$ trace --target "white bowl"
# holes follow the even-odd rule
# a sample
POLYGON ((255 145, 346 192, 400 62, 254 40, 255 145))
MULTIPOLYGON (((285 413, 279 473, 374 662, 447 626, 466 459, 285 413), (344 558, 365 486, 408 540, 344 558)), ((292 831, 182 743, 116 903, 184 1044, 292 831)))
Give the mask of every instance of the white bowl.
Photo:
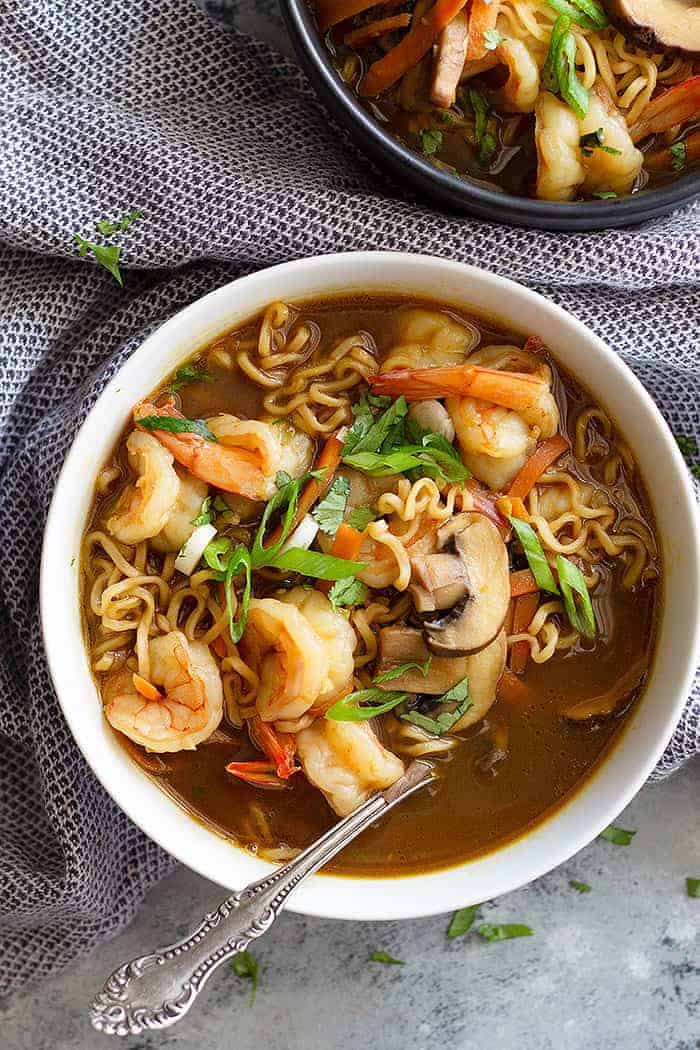
POLYGON ((647 688, 610 756, 570 801, 520 839, 477 859, 448 869, 408 877, 375 879, 314 876, 291 899, 291 908, 306 914, 347 919, 395 919, 439 913, 501 895, 545 873, 582 848, 619 814, 645 781, 670 738, 690 688, 700 636, 700 542, 693 491, 686 468, 671 433, 648 394, 617 355, 575 318, 527 288, 473 267, 428 256, 385 252, 359 252, 305 259, 277 266, 225 285, 180 312, 149 337, 108 384, 77 435, 59 478, 48 518, 41 565, 41 611, 46 650, 55 687, 73 735, 98 778, 123 810, 154 840, 189 867, 233 890, 271 870, 271 866, 247 853, 188 816, 126 755, 102 715, 100 700, 88 665, 79 612, 79 551, 93 492, 92 480, 120 436, 135 403, 158 384, 188 355, 259 311, 273 298, 292 301, 341 292, 404 293, 462 304, 499 318, 515 331, 538 335, 604 406, 632 447, 651 498, 663 554, 664 598, 655 659, 647 688))

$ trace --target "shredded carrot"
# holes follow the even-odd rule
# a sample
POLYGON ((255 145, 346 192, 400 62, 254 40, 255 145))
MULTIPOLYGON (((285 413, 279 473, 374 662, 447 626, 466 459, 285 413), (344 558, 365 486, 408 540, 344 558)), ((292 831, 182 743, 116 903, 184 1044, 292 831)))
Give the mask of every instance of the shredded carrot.
POLYGON ((316 6, 320 32, 325 33, 327 29, 376 6, 387 8, 399 6, 404 0, 363 0, 319 0, 316 6))
POLYGON ((211 643, 211 647, 214 651, 216 655, 223 659, 228 655, 227 647, 223 638, 220 634, 211 643))
POLYGON ((417 64, 428 51, 441 32, 465 5, 466 0, 436 0, 433 6, 422 18, 415 22, 401 41, 384 56, 373 63, 359 85, 359 94, 365 97, 378 95, 398 81, 409 69, 417 64))
POLYGON ((517 675, 505 668, 498 686, 498 694, 507 704, 520 708, 530 706, 535 703, 537 698, 535 692, 517 675))
POLYGON ((510 573, 511 593, 511 597, 515 598, 537 592, 539 588, 534 576, 529 569, 525 569, 510 573))
POLYGON ((350 32, 345 36, 343 41, 346 46, 353 48, 358 48, 385 34, 408 26, 411 22, 411 14, 406 13, 383 18, 368 24, 350 32))
MULTIPOLYGON (((315 503, 324 496, 330 487, 340 461, 343 442, 334 433, 326 441, 314 465, 314 470, 324 470, 323 474, 320 479, 312 478, 308 481, 300 495, 294 519, 289 532, 294 530, 315 503)), ((280 523, 272 532, 265 546, 270 546, 279 540, 282 533, 282 527, 280 523)))
POLYGON ((540 443, 535 451, 529 458, 516 476, 508 491, 509 496, 524 500, 546 469, 562 455, 570 447, 567 440, 562 434, 557 434, 540 443))
POLYGON ((153 701, 163 700, 163 694, 151 683, 137 673, 133 673, 132 678, 133 684, 138 693, 148 700, 153 701))
POLYGON ((331 555, 337 557, 353 561, 357 560, 364 538, 363 533, 346 523, 342 523, 338 529, 330 551, 331 555))
POLYGON ((466 61, 474 61, 483 59, 488 49, 485 33, 495 28, 499 10, 498 0, 472 0, 469 15, 469 28, 466 61))
POLYGON ((505 517, 513 517, 527 522, 529 515, 522 499, 518 497, 508 496, 504 496, 496 499, 495 504, 500 513, 505 517))
MULTIPOLYGON (((539 591, 522 595, 514 599, 514 608, 512 628, 512 633, 517 634, 526 630, 535 614, 539 604, 539 591)), ((524 640, 513 644, 510 649, 510 669, 517 674, 522 673, 525 669, 530 653, 530 644, 524 640)))

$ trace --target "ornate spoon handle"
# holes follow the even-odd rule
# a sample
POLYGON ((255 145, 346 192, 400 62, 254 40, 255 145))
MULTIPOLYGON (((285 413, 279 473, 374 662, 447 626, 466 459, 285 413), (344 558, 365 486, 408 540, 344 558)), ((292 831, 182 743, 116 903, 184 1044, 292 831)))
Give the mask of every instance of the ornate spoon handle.
POLYGON ((366 828, 395 805, 433 780, 432 767, 425 761, 415 759, 402 778, 385 791, 373 796, 355 811, 338 823, 292 861, 266 877, 231 895, 209 914, 181 941, 123 964, 113 972, 92 1004, 89 1018, 96 1029, 110 1035, 138 1034, 145 1030, 165 1028, 177 1022, 187 1013, 202 988, 215 969, 268 930, 285 905, 290 893, 353 840, 366 828))

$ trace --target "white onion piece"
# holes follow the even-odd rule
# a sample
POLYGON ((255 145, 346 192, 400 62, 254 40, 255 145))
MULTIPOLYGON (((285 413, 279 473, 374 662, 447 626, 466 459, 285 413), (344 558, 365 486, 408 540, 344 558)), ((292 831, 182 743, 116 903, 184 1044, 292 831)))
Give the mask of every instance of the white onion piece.
POLYGON ((281 554, 292 548, 308 549, 314 540, 319 530, 319 526, 312 516, 307 513, 295 530, 289 536, 281 548, 281 554))
POLYGON ((196 527, 178 553, 174 566, 176 570, 188 576, 192 574, 200 560, 206 547, 216 534, 218 530, 211 524, 203 524, 196 527))

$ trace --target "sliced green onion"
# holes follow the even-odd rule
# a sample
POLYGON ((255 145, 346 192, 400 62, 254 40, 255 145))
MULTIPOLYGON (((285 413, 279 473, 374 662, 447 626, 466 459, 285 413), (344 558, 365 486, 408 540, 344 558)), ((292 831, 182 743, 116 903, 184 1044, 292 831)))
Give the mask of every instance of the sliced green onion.
POLYGON ((400 704, 412 698, 412 694, 405 692, 396 692, 386 691, 376 688, 368 688, 351 693, 334 703, 325 714, 326 718, 335 721, 357 722, 369 720, 391 710, 400 704))
POLYGON ((700 878, 686 877, 686 888, 687 896, 693 898, 700 898, 700 878))
POLYGON ((447 938, 452 939, 461 936, 470 930, 473 924, 479 905, 463 907, 454 913, 447 931, 447 938))
POLYGON ((370 961, 372 961, 392 965, 405 965, 405 961, 392 957, 389 953, 379 950, 381 951, 373 951, 370 956, 370 961))
POLYGON ((421 711, 414 710, 399 714, 400 719, 415 725, 436 736, 441 736, 449 731, 455 726, 462 716, 473 704, 469 689, 468 678, 466 677, 457 683, 441 697, 431 698, 431 704, 453 703, 457 705, 450 711, 442 711, 434 717, 424 715, 421 711))
POLYGON ((561 593, 563 598, 567 616, 572 626, 581 634, 590 639, 594 637, 596 632, 596 624, 594 611, 586 583, 582 573, 574 563, 558 554, 557 561, 557 571, 561 593))
POLYGON ((588 29, 601 29, 608 25, 608 18, 602 6, 595 0, 547 0, 548 5, 560 15, 566 15, 583 28, 588 29))
POLYGON ((547 54, 542 72, 542 78, 545 88, 555 94, 559 94, 560 84, 563 79, 564 70, 563 45, 564 39, 569 31, 571 24, 570 18, 564 14, 560 14, 555 21, 551 31, 549 45, 547 54))
POLYGON ((565 70, 560 83, 560 94, 570 107, 581 119, 586 116, 588 109, 588 92, 578 78, 576 71, 576 39, 573 33, 568 33, 564 39, 563 46, 563 54, 565 61, 565 70))
POLYGON ((328 555, 315 551, 304 550, 300 548, 291 548, 265 560, 266 566, 285 571, 296 572, 316 579, 333 580, 339 580, 356 575, 366 567, 366 563, 352 561, 328 555))
POLYGON ((559 590, 539 539, 533 528, 527 523, 508 515, 509 520, 522 546, 532 573, 539 588, 553 594, 559 594, 559 590))
POLYGON ((580 893, 586 893, 591 892, 591 886, 584 882, 577 880, 573 879, 569 881, 569 885, 580 893))
POLYGON ((630 845, 637 830, 627 830, 615 825, 610 825, 601 832, 600 837, 617 845, 626 846, 630 845))
POLYGON ((250 553, 245 546, 239 545, 232 553, 229 559, 225 574, 224 583, 229 631, 233 642, 238 643, 243 634, 247 621, 252 589, 252 570, 250 553), (245 573, 245 580, 243 593, 239 605, 237 619, 233 615, 233 596, 232 583, 233 577, 242 569, 245 573))
POLYGON ((415 669, 419 670, 424 677, 427 675, 432 662, 432 654, 430 654, 424 662, 410 661, 400 664, 378 675, 373 678, 373 684, 380 684, 398 678, 406 672, 415 669))
POLYGON ((477 928, 476 932, 485 939, 490 942, 496 942, 520 937, 533 936, 533 931, 529 926, 522 924, 499 924, 483 923, 477 928))

